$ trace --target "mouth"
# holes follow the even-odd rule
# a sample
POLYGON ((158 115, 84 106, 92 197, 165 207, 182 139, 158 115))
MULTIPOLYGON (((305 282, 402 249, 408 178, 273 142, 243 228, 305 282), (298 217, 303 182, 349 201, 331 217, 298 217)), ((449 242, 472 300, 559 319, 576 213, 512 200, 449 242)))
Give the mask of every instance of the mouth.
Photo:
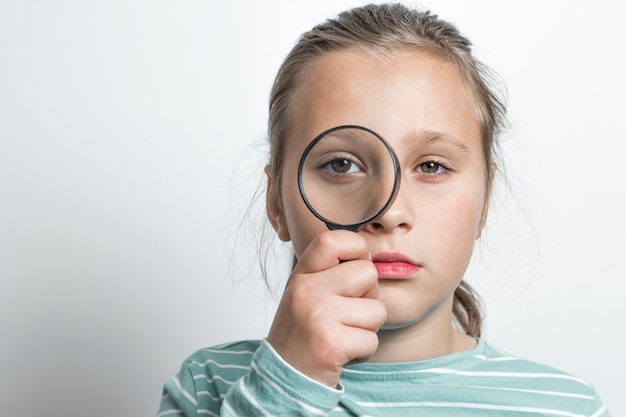
POLYGON ((373 256, 372 260, 378 272, 379 279, 407 279, 415 275, 421 268, 421 266, 403 254, 395 252, 380 252, 373 256))

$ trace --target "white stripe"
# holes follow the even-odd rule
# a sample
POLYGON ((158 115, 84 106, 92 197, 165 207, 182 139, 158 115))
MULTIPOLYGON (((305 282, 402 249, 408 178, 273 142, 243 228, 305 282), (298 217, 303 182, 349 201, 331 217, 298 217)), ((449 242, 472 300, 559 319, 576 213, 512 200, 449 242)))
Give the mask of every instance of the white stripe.
POLYGON ((239 384, 241 391, 247 400, 258 410, 264 415, 268 417, 272 417, 274 416, 270 413, 258 403, 254 397, 252 396, 243 382, 243 380, 241 380, 239 384))
POLYGON ((220 394, 219 397, 214 397, 210 392, 206 391, 199 391, 196 393, 198 397, 201 396, 209 396, 214 402, 218 402, 223 399, 226 395, 227 394, 220 394))
MULTIPOLYGON (((448 375, 452 374, 462 376, 498 377, 527 378, 548 378, 572 380, 588 386, 589 384, 573 376, 565 374, 542 373, 524 372, 512 372, 490 371, 462 371, 454 369, 444 368, 431 368, 429 369, 421 370, 405 371, 406 374, 413 373, 421 373, 448 374, 448 375)), ((366 371, 362 371, 351 369, 344 369, 345 373, 365 374, 369 372, 366 371)))
POLYGON ((490 376, 503 377, 526 378, 546 378, 563 379, 575 381, 583 384, 588 385, 583 381, 577 378, 570 375, 564 374, 541 373, 523 372, 512 372, 478 371, 453 371, 454 375, 473 376, 490 376))
POLYGON ((208 415, 214 417, 219 417, 221 416, 207 409, 199 409, 195 412, 198 414, 203 414, 208 415))
POLYGON ((507 411, 545 414, 570 417, 587 417, 583 415, 560 410, 538 408, 532 407, 510 406, 484 404, 444 402, 391 402, 387 403, 365 402, 356 402, 361 406, 366 407, 389 408, 395 407, 399 408, 414 407, 438 407, 461 408, 465 408, 491 410, 507 411))
POLYGON ((516 388, 511 388, 495 387, 475 385, 471 385, 467 388, 474 388, 492 390, 496 390, 518 392, 523 392, 528 393, 548 395, 555 396, 570 397, 584 399, 593 399, 594 397, 589 395, 570 393, 566 392, 552 391, 537 390, 516 388))
MULTIPOLYGON (((206 349, 222 349, 228 347, 232 347, 238 344, 242 344, 237 342, 233 343, 232 341, 230 342, 228 342, 212 346, 211 346, 206 349)), ((248 344, 244 342, 243 344, 248 344)), ((255 341, 251 341, 249 342, 253 342, 255 341)))
POLYGON ((262 379, 285 397, 297 404, 302 408, 314 414, 322 416, 327 415, 325 412, 307 404, 292 396, 292 395, 285 391, 273 381, 266 377, 258 368, 255 362, 252 362, 252 368, 257 374, 262 379))
POLYGON ((220 354, 225 354, 244 355, 253 355, 254 351, 247 350, 235 351, 224 350, 207 348, 206 349, 202 349, 203 352, 208 352, 220 354))
POLYGON ((607 409, 606 405, 603 405, 598 411, 591 416, 592 417, 598 417, 603 414, 607 409))
POLYGON ((199 375, 195 375, 194 374, 193 379, 205 379, 209 382, 212 383, 216 380, 220 380, 224 382, 224 383, 228 385, 232 385, 237 382, 239 378, 235 380, 227 380, 223 378, 223 377, 219 375, 215 375, 211 378, 210 379, 207 375, 201 374, 199 375))
POLYGON ((227 365, 219 363, 213 360, 210 359, 206 361, 201 363, 200 362, 196 362, 194 361, 193 363, 201 366, 205 366, 208 364, 213 364, 218 367, 221 368, 241 369, 245 370, 249 370, 249 366, 233 365, 227 365))
MULTIPOLYGON (((347 415, 352 416, 355 414, 352 412, 340 403, 338 406, 334 407, 330 414, 328 415, 333 415, 333 417, 336 413, 340 413, 347 415)), ((359 417, 371 417, 373 416, 367 415, 359 415, 359 417)))
POLYGON ((196 399, 191 396, 190 393, 185 390, 182 386, 179 380, 175 377, 173 380, 175 384, 183 396, 184 396, 195 406, 197 406, 197 402, 196 399))
POLYGON ((157 417, 160 417, 168 415, 177 414, 184 414, 182 410, 180 409, 173 409, 175 410, 170 410, 164 411, 158 414, 157 417))
POLYGON ((507 356, 503 357, 490 358, 484 355, 476 355, 475 358, 480 359, 484 361, 491 362, 496 362, 515 361, 519 361, 520 359, 516 357, 507 356))
MULTIPOLYGON (((511 372, 489 371, 460 371, 455 369, 443 368, 433 368, 429 369, 423 369, 404 372, 407 373, 418 373, 429 374, 427 373, 439 374, 469 376, 495 377, 516 378, 543 378, 566 379, 571 381, 575 381, 588 386, 589 384, 573 376, 565 374, 558 374, 534 372, 511 372)), ((353 370, 355 369, 345 369, 344 371, 348 373, 359 373, 363 374, 368 372, 353 370)))
POLYGON ((226 400, 222 405, 222 407, 226 409, 231 415, 235 417, 239 417, 237 413, 235 411, 226 400))

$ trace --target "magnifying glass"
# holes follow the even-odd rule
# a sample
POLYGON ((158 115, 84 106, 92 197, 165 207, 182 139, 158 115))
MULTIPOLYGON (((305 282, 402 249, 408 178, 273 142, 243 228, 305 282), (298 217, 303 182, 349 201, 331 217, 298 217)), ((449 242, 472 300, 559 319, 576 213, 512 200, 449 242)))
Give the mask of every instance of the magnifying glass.
POLYGON ((398 159, 390 145, 377 133, 367 128, 356 125, 343 125, 326 130, 315 138, 306 148, 300 160, 298 171, 298 184, 300 193, 309 210, 331 230, 342 229, 357 232, 383 215, 393 202, 397 194, 400 183, 400 169, 398 159))

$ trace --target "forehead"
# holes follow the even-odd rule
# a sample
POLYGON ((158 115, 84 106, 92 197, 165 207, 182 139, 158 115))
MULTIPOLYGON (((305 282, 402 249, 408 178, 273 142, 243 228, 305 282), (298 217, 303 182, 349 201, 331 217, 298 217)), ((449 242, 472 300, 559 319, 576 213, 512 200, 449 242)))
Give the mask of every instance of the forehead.
POLYGON ((360 124, 376 131, 389 139, 406 135, 410 131, 437 131, 457 137, 480 136, 480 127, 473 102, 457 66, 430 53, 411 51, 400 52, 390 56, 376 57, 357 51, 348 50, 329 53, 310 62, 300 75, 296 89, 291 98, 289 118, 291 127, 289 137, 309 141, 317 134, 329 128, 344 124, 360 124))

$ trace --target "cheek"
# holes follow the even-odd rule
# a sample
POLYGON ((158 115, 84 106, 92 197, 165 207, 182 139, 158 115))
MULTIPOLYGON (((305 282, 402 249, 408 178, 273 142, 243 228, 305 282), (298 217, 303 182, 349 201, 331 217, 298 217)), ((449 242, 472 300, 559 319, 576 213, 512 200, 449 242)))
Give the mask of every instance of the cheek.
POLYGON ((481 218, 484 200, 484 193, 477 190, 474 192, 466 192, 450 193, 446 204, 440 206, 440 210, 437 211, 436 220, 440 234, 439 256, 443 259, 454 260, 458 262, 451 262, 450 265, 457 265, 464 270, 469 262, 473 249, 481 218))
POLYGON ((282 188, 283 198, 283 207, 286 226, 289 232, 296 257, 299 259, 306 248, 317 235, 327 230, 325 224, 315 217, 306 206, 299 193, 296 181, 285 181, 282 188))

